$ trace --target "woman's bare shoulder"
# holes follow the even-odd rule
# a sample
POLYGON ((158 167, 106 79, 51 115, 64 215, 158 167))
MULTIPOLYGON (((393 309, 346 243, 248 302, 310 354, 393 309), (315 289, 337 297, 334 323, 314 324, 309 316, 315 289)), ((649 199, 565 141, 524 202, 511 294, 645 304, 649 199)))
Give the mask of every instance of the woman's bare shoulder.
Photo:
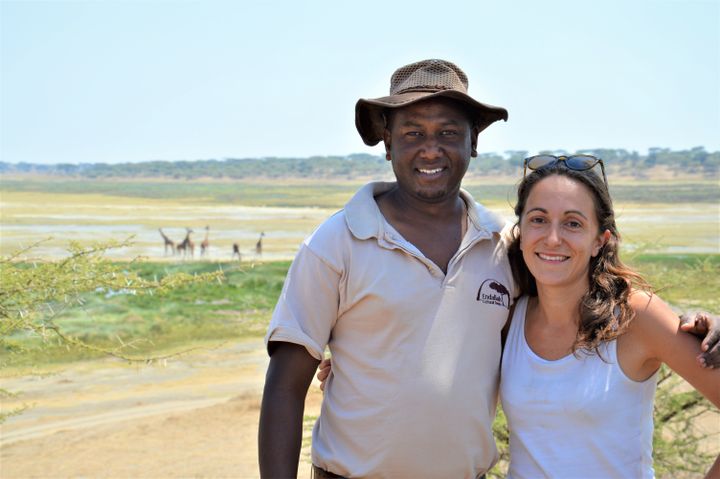
POLYGON ((653 293, 642 290, 633 290, 629 297, 628 303, 632 309, 635 316, 633 323, 634 328, 661 327, 669 328, 675 333, 679 324, 679 317, 660 297, 653 293))

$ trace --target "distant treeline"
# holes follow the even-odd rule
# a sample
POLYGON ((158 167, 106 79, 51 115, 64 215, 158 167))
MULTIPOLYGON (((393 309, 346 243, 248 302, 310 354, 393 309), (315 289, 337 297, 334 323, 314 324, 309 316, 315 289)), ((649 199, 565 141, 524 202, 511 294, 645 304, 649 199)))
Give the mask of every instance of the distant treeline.
MULTIPOLYGON (((185 180, 201 178, 232 179, 255 178, 354 178, 377 177, 385 175, 390 171, 384 157, 365 154, 354 154, 346 156, 317 156, 305 158, 268 158, 180 161, 154 161, 135 163, 107 164, 103 163, 46 165, 23 163, 15 164, 0 162, 0 174, 23 173, 96 179, 119 178, 160 178, 185 180)), ((702 146, 687 150, 674 151, 666 148, 650 148, 646 154, 620 149, 598 149, 581 151, 603 159, 609 172, 641 178, 656 167, 663 167, 671 172, 712 177, 720 174, 720 152, 707 152, 702 146)), ((529 154, 525 151, 507 151, 503 153, 483 153, 470 164, 469 173, 474 176, 497 175, 517 175, 522 170, 524 158, 529 154)), ((541 152, 559 155, 569 153, 561 150, 541 152)))

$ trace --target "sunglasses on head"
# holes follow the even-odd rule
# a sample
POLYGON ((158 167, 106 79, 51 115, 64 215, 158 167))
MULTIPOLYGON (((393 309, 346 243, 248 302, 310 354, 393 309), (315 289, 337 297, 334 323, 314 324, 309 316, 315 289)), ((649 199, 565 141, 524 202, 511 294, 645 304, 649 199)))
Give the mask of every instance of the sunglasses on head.
POLYGON ((558 156, 543 154, 529 157, 524 160, 524 177, 526 176, 528 167, 531 170, 537 170, 548 167, 551 167, 561 163, 568 169, 576 171, 587 171, 599 164, 601 168, 603 178, 606 188, 608 187, 603 161, 595 156, 585 154, 581 154, 566 156, 558 156))

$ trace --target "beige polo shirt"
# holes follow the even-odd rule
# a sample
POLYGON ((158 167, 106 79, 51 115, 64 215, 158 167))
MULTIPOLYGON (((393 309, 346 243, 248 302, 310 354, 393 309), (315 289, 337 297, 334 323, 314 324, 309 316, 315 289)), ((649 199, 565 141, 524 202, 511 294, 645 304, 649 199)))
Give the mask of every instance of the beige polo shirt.
POLYGON ((468 207, 468 229, 457 252, 451 260, 446 274, 399 234, 383 217, 373 197, 391 188, 394 183, 371 183, 362 188, 342 210, 327 220, 303 243, 290 269, 265 341, 285 341, 305 346, 312 356, 321 359, 327 345, 333 356, 333 373, 327 383, 321 413, 313 432, 312 462, 321 468, 347 477, 475 478, 495 464, 497 453, 491 428, 495 412, 501 351, 500 332, 508 317, 514 285, 506 253, 507 244, 500 235, 503 222, 474 201, 465 191, 461 193, 468 207))

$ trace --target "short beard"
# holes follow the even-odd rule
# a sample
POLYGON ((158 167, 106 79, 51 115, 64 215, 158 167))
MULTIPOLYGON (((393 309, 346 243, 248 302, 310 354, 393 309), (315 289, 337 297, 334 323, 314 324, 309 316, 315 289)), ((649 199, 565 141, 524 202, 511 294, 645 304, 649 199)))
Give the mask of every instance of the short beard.
POLYGON ((438 202, 442 200, 446 199, 449 193, 447 189, 438 190, 430 192, 422 191, 424 190, 420 189, 414 191, 415 197, 425 200, 429 202, 438 202))

